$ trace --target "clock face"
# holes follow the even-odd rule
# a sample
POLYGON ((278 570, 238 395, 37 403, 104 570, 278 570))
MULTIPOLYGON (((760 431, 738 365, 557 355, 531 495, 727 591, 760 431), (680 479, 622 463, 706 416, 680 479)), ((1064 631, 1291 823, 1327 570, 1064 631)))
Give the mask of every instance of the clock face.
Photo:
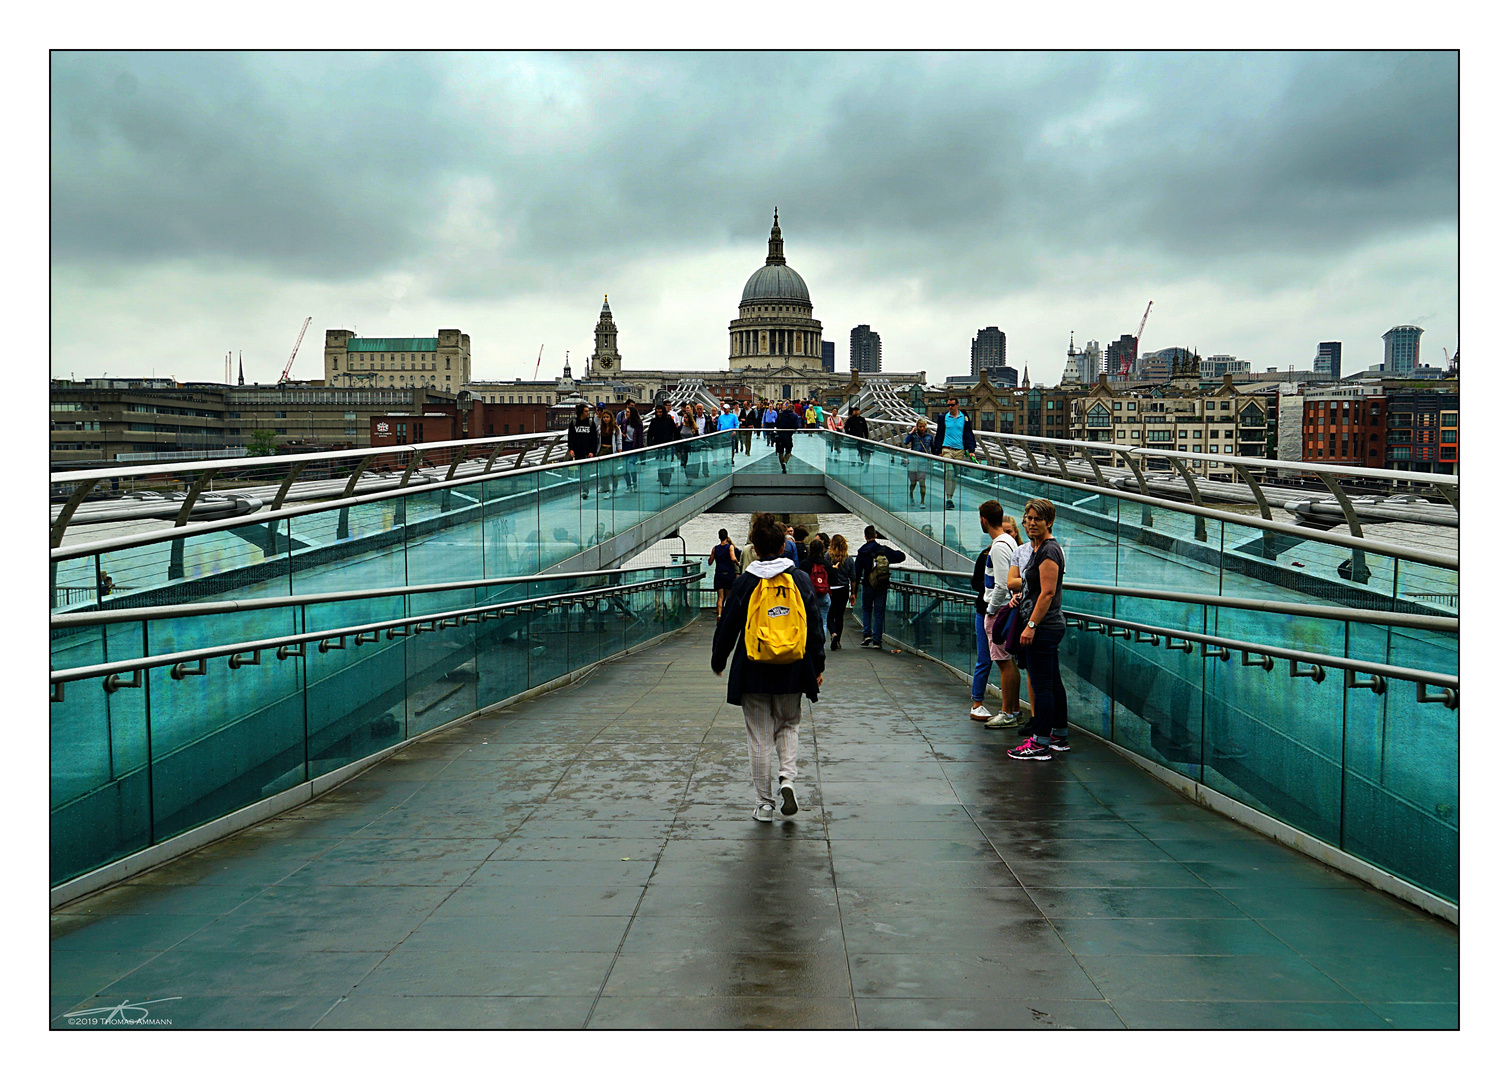
POLYGON ((606 359, 601 360, 601 368, 608 369, 612 367, 612 359, 606 359))

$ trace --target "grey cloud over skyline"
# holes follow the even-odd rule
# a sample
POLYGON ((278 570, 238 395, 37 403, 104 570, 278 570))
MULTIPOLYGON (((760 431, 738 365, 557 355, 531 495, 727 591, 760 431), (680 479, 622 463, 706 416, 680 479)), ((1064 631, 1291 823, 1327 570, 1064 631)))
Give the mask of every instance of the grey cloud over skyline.
MULTIPOLYGON (((286 352, 298 320, 397 334, 456 324, 471 333, 477 374, 513 377, 519 355, 590 348, 594 293, 618 293, 634 310, 616 305, 630 366, 720 367, 742 279, 761 262, 771 203, 781 204, 789 251, 843 360, 850 325, 876 324, 898 369, 926 368, 934 379, 966 368, 969 336, 989 321, 1008 330, 1016 358, 1043 356, 1055 381, 1068 328, 1105 340, 1133 330, 1146 297, 1158 300, 1145 347, 1189 343, 1279 366, 1307 362, 1317 339, 1343 336, 1347 371, 1377 361, 1377 336, 1391 324, 1434 313, 1426 344, 1456 346, 1459 68, 1453 53, 1137 53, 408 54, 55 53, 52 66, 53 325, 152 340, 122 345, 117 374, 151 361, 182 378, 218 377, 225 348, 286 352)), ((88 370, 84 354, 55 341, 54 371, 88 370)))

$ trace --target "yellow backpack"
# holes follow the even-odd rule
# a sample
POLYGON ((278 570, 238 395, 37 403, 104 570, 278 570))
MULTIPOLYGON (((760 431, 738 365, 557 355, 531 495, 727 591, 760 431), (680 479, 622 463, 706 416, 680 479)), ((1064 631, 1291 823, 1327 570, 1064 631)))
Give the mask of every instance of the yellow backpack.
POLYGON ((804 659, 807 634, 807 616, 804 602, 790 572, 767 579, 761 579, 750 598, 744 633, 746 655, 749 660, 777 664, 788 664, 804 659))

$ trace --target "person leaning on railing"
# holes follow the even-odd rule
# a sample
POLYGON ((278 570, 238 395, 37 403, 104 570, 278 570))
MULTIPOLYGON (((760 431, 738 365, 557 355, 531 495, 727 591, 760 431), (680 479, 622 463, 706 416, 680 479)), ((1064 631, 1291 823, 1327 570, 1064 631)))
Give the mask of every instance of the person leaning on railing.
POLYGON ((1061 606, 1062 585, 1066 569, 1063 549, 1051 535, 1056 509, 1050 500, 1038 498, 1027 502, 1023 519, 1033 551, 1022 577, 1026 587, 1019 604, 1025 616, 1017 643, 1024 656, 1033 691, 1034 710, 1030 734, 1021 745, 1007 752, 1016 760, 1049 760, 1055 752, 1069 751, 1067 705, 1059 664, 1058 648, 1067 629, 1061 606))

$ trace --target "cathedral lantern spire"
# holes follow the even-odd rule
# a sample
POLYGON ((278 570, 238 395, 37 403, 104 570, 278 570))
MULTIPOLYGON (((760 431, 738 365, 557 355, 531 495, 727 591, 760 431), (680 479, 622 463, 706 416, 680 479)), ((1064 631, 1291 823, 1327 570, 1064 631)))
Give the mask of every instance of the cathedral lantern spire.
POLYGON ((776 206, 773 226, 770 234, 769 245, 769 251, 765 265, 785 265, 783 241, 779 223, 778 207, 776 206))

